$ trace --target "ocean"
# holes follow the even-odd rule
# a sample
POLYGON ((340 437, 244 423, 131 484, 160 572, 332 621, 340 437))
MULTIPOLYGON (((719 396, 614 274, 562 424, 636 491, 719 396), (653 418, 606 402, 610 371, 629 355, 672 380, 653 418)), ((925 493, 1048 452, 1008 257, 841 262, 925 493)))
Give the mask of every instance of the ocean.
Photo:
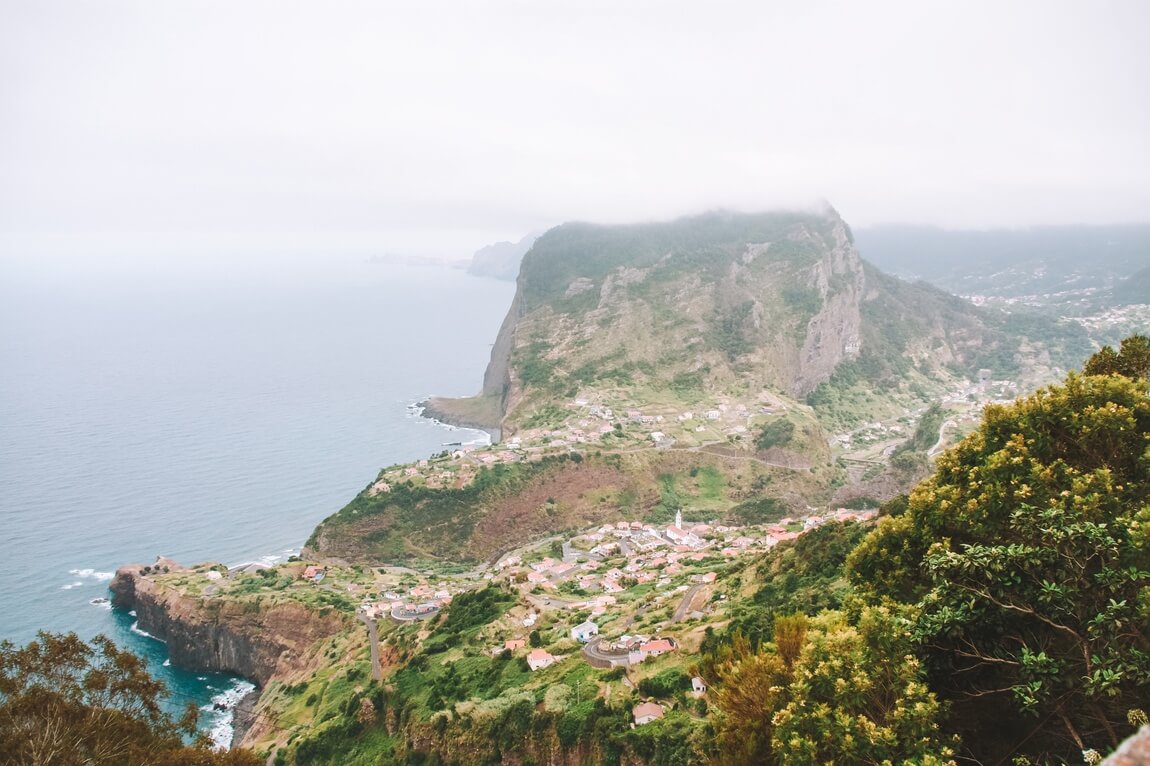
POLYGON ((454 430, 417 416, 410 406, 430 394, 465 395, 477 392, 495 335, 514 293, 514 284, 471 276, 448 267, 370 262, 361 255, 335 254, 325 258, 297 259, 282 270, 265 258, 258 267, 228 268, 224 259, 203 267, 71 267, 65 262, 0 262, 0 520, 6 545, 0 589, 0 638, 22 645, 40 630, 76 632, 86 638, 102 633, 148 658, 151 669, 169 685, 173 710, 193 702, 202 708, 201 726, 222 743, 230 737, 230 707, 251 686, 227 676, 180 671, 167 665, 164 644, 139 631, 133 618, 99 602, 117 565, 152 561, 160 553, 183 563, 276 561, 298 551, 316 524, 350 500, 383 466, 417 459, 441 450, 443 442, 483 438, 483 433, 454 430))

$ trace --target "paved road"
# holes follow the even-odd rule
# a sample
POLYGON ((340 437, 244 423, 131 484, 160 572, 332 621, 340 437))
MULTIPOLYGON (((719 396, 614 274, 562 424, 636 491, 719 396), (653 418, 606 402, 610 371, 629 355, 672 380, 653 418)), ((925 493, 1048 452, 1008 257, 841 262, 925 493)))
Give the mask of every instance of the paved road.
POLYGON ((593 665, 597 662, 602 663, 617 663, 621 661, 624 666, 627 665, 628 652, 608 651, 600 649, 601 638, 595 638, 584 646, 582 652, 585 659, 593 665))
POLYGON ((684 621, 695 595, 706 585, 701 583, 693 586, 686 591, 682 600, 674 612, 670 622, 674 623, 684 621))
POLYGON ((364 615, 358 614, 359 619, 366 625, 368 631, 371 655, 372 676, 373 680, 378 681, 382 679, 378 641, 378 634, 376 622, 368 618, 364 615))

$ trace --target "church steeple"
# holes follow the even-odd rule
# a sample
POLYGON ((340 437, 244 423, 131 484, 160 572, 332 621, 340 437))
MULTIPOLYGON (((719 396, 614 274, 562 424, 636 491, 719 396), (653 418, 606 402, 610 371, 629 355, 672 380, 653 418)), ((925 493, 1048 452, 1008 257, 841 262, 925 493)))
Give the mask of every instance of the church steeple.
POLYGON ((677 529, 682 530, 682 515, 681 510, 676 511, 675 525, 677 529))

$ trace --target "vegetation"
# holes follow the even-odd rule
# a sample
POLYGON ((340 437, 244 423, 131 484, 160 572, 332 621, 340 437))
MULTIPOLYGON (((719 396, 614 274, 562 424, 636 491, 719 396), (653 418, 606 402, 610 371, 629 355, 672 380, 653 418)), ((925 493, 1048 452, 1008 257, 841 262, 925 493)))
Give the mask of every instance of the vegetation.
POLYGON ((195 732, 196 710, 193 704, 178 722, 164 713, 160 703, 165 691, 163 684, 150 677, 139 657, 116 648, 108 638, 99 635, 89 645, 73 634, 39 633, 38 638, 20 649, 7 641, 0 643, 0 748, 4 764, 36 766, 132 766, 255 766, 263 761, 243 749, 217 753, 202 735, 189 744, 184 740, 195 732))
POLYGON ((778 446, 786 446, 792 441, 795 431, 795 424, 787 418, 778 418, 764 425, 755 438, 755 446, 760 450, 766 450, 778 446))
POLYGON ((755 650, 739 635, 714 666, 718 687, 714 702, 718 712, 713 763, 725 765, 786 763, 793 764, 910 762, 942 765, 953 753, 940 732, 941 705, 925 684, 919 664, 913 657, 913 641, 904 616, 887 607, 865 607, 853 621, 837 611, 824 612, 812 622, 800 614, 775 621, 774 641, 755 650))
MULTIPOLYGON (((1008 406, 988 408, 981 429, 940 458, 935 475, 914 489, 904 514, 889 518, 851 554, 850 570, 857 589, 875 604, 887 598, 916 605, 920 613, 913 628, 936 689, 954 704, 953 727, 981 735, 967 739, 982 758, 1019 751, 1036 760, 1067 758, 1087 747, 1112 748, 1129 728, 1128 716, 1150 692, 1150 639, 1146 634, 1150 577, 1150 526, 1150 399, 1145 378, 1071 374, 1064 384, 1048 388, 1008 406)), ((1101 353, 1086 366, 1089 371, 1111 366, 1137 373, 1142 343, 1134 339, 1123 346, 1130 354, 1101 353)))

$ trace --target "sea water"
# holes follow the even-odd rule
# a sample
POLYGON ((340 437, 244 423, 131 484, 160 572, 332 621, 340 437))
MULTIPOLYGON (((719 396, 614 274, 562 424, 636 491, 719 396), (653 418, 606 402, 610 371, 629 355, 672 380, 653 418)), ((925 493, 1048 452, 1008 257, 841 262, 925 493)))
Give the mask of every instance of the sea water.
POLYGON ((250 685, 231 677, 172 668, 163 643, 140 630, 133 615, 109 608, 107 586, 117 565, 151 561, 161 553, 183 563, 276 561, 298 551, 316 524, 348 501, 386 465, 413 460, 441 450, 443 442, 471 438, 419 417, 410 405, 430 394, 463 395, 477 392, 496 332, 515 286, 441 266, 401 266, 335 253, 283 271, 268 263, 258 268, 99 268, 0 260, 0 526, 4 539, 0 602, 0 639, 25 644, 38 630, 74 631, 87 639, 101 632, 144 656, 170 689, 173 710, 192 703, 204 710, 200 725, 222 744, 230 738, 230 709, 250 685))

